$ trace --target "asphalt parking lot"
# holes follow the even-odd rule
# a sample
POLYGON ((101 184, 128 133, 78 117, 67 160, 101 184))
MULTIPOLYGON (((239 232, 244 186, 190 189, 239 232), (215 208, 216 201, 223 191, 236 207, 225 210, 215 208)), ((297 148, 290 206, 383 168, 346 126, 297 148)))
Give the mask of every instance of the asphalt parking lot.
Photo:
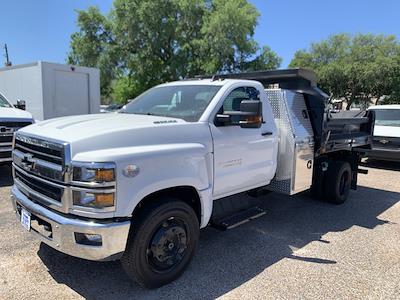
POLYGON ((156 290, 145 290, 130 282, 117 261, 101 263, 86 261, 64 255, 42 245, 23 230, 16 219, 9 202, 9 193, 12 182, 9 168, 0 167, 0 299, 13 299, 44 298, 59 299, 78 299, 82 298, 97 299, 208 299, 212 298, 247 299, 339 298, 344 299, 400 299, 400 165, 384 163, 367 163, 370 174, 360 175, 359 190, 351 193, 349 201, 340 207, 312 200, 306 194, 293 197, 287 197, 273 193, 262 197, 262 203, 268 213, 263 217, 227 232, 221 232, 209 227, 202 231, 200 244, 196 257, 185 274, 176 282, 156 290))

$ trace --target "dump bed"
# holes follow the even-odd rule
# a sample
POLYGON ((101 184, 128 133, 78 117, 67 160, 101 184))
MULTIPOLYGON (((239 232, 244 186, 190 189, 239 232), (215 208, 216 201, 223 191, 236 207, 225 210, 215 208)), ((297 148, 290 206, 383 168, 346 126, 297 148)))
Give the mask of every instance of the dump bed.
POLYGON ((317 87, 315 73, 302 69, 289 69, 287 70, 278 70, 236 74, 227 74, 214 76, 214 79, 222 79, 226 78, 254 80, 259 81, 264 85, 268 100, 271 106, 278 132, 278 149, 277 168, 275 176, 268 188, 273 191, 291 195, 309 189, 313 182, 316 166, 320 166, 320 161, 326 161, 327 156, 334 156, 339 157, 357 153, 354 157, 359 157, 359 153, 366 151, 371 148, 373 123, 373 115, 369 112, 358 112, 356 116, 348 113, 333 113, 327 108, 328 96, 317 87))
POLYGON ((354 117, 331 113, 327 106, 329 96, 318 88, 316 82, 316 74, 311 70, 301 69, 292 69, 261 71, 245 73, 216 75, 213 77, 216 79, 225 79, 223 78, 254 80, 261 82, 267 90, 272 87, 291 91, 303 95, 306 107, 306 113, 313 130, 314 147, 315 157, 327 153, 344 150, 348 151, 352 151, 357 147, 356 151, 363 151, 363 149, 371 149, 373 125, 374 124, 373 113, 364 111, 359 113, 354 117))

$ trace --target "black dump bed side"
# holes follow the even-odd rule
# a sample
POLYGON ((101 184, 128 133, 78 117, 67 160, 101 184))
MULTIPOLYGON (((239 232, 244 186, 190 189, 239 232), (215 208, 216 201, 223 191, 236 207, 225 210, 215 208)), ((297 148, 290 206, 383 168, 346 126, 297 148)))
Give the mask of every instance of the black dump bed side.
POLYGON ((353 151, 356 147, 359 152, 371 148, 374 117, 372 112, 358 112, 357 115, 349 115, 345 113, 331 113, 327 107, 328 95, 319 89, 316 84, 317 78, 315 73, 309 70, 303 69, 286 69, 282 70, 271 70, 232 74, 226 74, 210 76, 200 76, 197 78, 230 79, 238 79, 255 80, 261 82, 266 89, 273 85, 279 85, 279 88, 291 90, 300 93, 304 95, 307 107, 314 133, 315 147, 315 153, 316 157, 322 154, 344 150, 353 151))

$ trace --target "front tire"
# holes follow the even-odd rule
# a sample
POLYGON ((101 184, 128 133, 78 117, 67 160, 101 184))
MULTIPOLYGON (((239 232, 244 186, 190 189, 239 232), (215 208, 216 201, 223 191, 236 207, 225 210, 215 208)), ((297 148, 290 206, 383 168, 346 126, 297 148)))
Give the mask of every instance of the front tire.
POLYGON ((185 203, 176 199, 168 198, 164 198, 143 209, 137 219, 133 221, 131 231, 126 250, 121 260, 122 266, 128 275, 142 286, 149 288, 156 288, 169 283, 176 279, 182 274, 189 264, 195 252, 199 238, 199 221, 192 207, 185 203))
POLYGON ((325 196, 328 201, 335 204, 340 204, 344 203, 347 199, 350 191, 351 185, 352 172, 351 167, 349 163, 344 161, 332 161, 329 165, 324 183, 325 196))

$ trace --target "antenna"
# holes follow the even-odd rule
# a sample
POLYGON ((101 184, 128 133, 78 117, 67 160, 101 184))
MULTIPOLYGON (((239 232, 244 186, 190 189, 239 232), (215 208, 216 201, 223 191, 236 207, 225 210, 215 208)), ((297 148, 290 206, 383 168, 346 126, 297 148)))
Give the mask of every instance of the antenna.
POLYGON ((6 61, 5 64, 6 67, 12 66, 12 64, 10 60, 9 59, 7 44, 4 44, 5 54, 6 61))

